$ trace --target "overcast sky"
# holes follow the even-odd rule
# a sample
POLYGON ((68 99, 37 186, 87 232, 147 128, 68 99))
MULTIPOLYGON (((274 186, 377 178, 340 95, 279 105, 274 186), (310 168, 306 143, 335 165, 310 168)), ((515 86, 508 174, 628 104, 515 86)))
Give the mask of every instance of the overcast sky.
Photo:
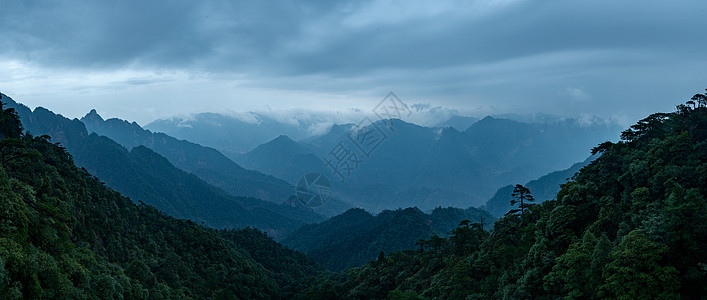
POLYGON ((566 116, 593 115, 634 121, 652 112, 673 110, 674 105, 707 88, 707 1, 611 1, 533 0, 435 1, 84 1, 0 0, 0 91, 31 107, 43 106, 69 117, 80 117, 94 107, 105 117, 117 117, 145 124, 155 119, 195 112, 230 112, 300 110, 331 111, 370 110, 391 90, 407 104, 425 104, 442 111, 478 116, 494 113, 548 113, 566 116))

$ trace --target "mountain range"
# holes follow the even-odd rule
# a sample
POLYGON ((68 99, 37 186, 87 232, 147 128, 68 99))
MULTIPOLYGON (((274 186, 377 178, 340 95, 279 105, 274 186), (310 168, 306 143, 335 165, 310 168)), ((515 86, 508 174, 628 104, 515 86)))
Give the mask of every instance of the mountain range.
POLYGON ((330 177, 333 192, 338 198, 373 212, 388 209, 416 206, 424 210, 430 210, 438 206, 471 207, 483 205, 499 188, 509 184, 526 182, 556 170, 561 170, 587 158, 587 149, 618 136, 618 126, 599 123, 592 125, 583 125, 574 120, 563 120, 552 123, 525 123, 504 119, 487 117, 474 123, 465 130, 459 131, 451 127, 439 128, 423 127, 396 119, 376 122, 362 128, 352 124, 336 125, 326 134, 297 141, 285 136, 280 136, 236 158, 237 162, 245 167, 263 172, 293 183, 306 172, 318 172, 330 177), (355 170, 346 176, 341 176, 325 163, 342 144, 356 151, 349 138, 355 130, 375 130, 386 135, 370 155, 359 154, 355 170))
MULTIPOLYGON (((280 238, 303 224, 325 220, 322 216, 305 207, 285 205, 285 198, 276 203, 248 196, 235 196, 211 185, 195 175, 174 166, 169 160, 143 145, 134 147, 130 150, 107 137, 89 132, 79 119, 70 120, 41 107, 32 110, 3 95, 1 100, 17 112, 27 132, 37 135, 47 135, 67 149, 77 164, 112 187, 135 201, 152 205, 169 215, 188 219, 218 228, 239 228, 250 226, 266 231, 273 237, 280 238)), ((202 172, 208 174, 210 168, 215 173, 231 167, 235 174, 224 174, 223 180, 240 180, 245 175, 245 182, 250 185, 246 191, 257 192, 262 189, 264 195, 272 195, 280 189, 282 197, 290 190, 293 195, 295 188, 272 177, 243 169, 214 150, 158 135, 157 144, 174 143, 174 147, 170 148, 174 157, 183 157, 185 166, 203 166, 202 172), (253 179, 246 177, 252 175, 253 179)), ((237 187, 239 183, 230 183, 223 186, 237 187)), ((149 134, 134 128, 136 133, 149 134)))
POLYGON ((294 187, 290 184, 274 177, 263 174, 259 172, 245 169, 222 154, 217 150, 184 140, 179 140, 163 133, 154 133, 141 127, 137 124, 114 118, 105 121, 94 109, 79 120, 85 125, 87 130, 109 138, 129 149, 140 146, 144 146, 167 158, 173 165, 197 176, 212 185, 218 187, 231 194, 238 196, 248 196, 277 203, 281 203, 294 193, 294 187))
POLYGON ((154 132, 161 132, 175 137, 218 149, 228 157, 234 158, 280 135, 287 135, 296 139, 300 139, 310 136, 309 128, 313 121, 305 120, 299 121, 295 124, 280 121, 262 114, 250 112, 237 117, 213 113, 203 113, 195 114, 188 118, 182 118, 160 119, 147 124, 145 128, 154 132))
MULTIPOLYGON (((217 150, 184 140, 180 140, 163 133, 154 133, 141 127, 135 122, 131 123, 117 118, 104 120, 94 109, 81 119, 88 130, 109 137, 129 149, 138 146, 145 146, 165 157, 174 165, 197 176, 212 185, 222 189, 231 195, 253 197, 277 203, 287 202, 296 193, 294 185, 298 182, 292 179, 291 184, 278 178, 255 171, 251 168, 246 169, 227 157, 217 150)), ((315 212, 327 216, 333 216, 339 214, 352 207, 352 205, 330 197, 324 205, 312 208, 315 212)), ((291 205, 298 202, 290 202, 291 205)))
MULTIPOLYGON (((78 164, 85 167, 115 188, 133 198, 151 203, 175 216, 204 220, 204 215, 193 212, 194 203, 189 204, 189 194, 177 188, 167 188, 169 184, 155 185, 165 181, 144 165, 146 161, 154 162, 165 170, 156 173, 178 174, 169 168, 180 169, 196 176, 176 175, 170 182, 202 182, 177 186, 200 187, 195 195, 209 195, 210 200, 231 196, 262 199, 277 204, 240 204, 245 207, 264 207, 295 220, 276 226, 280 228, 324 220, 322 215, 333 216, 353 206, 375 213, 383 210, 416 206, 426 212, 440 206, 467 207, 485 206, 496 214, 508 206, 504 204, 493 208, 498 199, 493 193, 507 193, 498 189, 511 184, 526 182, 553 171, 563 169, 587 157, 586 149, 611 138, 617 127, 599 122, 589 125, 572 120, 542 118, 547 123, 527 123, 490 117, 479 120, 468 117, 456 117, 447 121, 448 127, 424 127, 395 119, 372 122, 360 127, 355 124, 333 125, 325 135, 305 137, 306 124, 294 127, 260 115, 253 115, 258 122, 250 123, 215 114, 203 114, 181 128, 194 128, 218 119, 223 132, 241 132, 243 138, 261 133, 288 132, 304 138, 298 141, 282 134, 246 153, 237 155, 235 162, 217 150, 165 134, 144 129, 137 124, 118 119, 104 120, 94 109, 79 120, 68 120, 42 108, 32 111, 18 106, 17 110, 31 132, 51 135, 74 155, 78 164), (324 162, 339 145, 351 147, 355 130, 374 130, 383 137, 370 153, 360 153, 355 169, 343 177, 324 162), (304 175, 312 172, 324 174, 331 183, 331 201, 313 211, 303 207, 284 207, 295 191, 295 186, 304 175), (117 161, 134 162, 107 166, 111 160, 89 159, 98 152, 90 147, 113 154, 117 161), (181 199, 187 215, 172 206, 166 195, 174 199, 181 199), (138 185, 134 178, 125 175, 131 172, 144 175, 145 185, 138 185), (153 190, 169 189, 166 193, 147 192, 144 186, 152 186, 153 190), (148 159, 150 152, 166 160, 148 159), (462 132, 456 129, 467 124, 472 124, 462 132), (91 131, 107 138, 91 137, 91 131)), ((222 217, 217 226, 235 226, 222 217)), ((248 222, 247 224, 261 228, 265 224, 248 222)))

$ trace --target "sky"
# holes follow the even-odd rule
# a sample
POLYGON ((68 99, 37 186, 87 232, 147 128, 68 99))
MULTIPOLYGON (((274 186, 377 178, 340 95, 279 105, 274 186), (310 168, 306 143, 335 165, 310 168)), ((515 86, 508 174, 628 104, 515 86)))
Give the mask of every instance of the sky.
POLYGON ((0 0, 0 91, 33 108, 40 105, 68 117, 81 117, 94 107, 103 117, 116 117, 145 124, 156 119, 202 112, 239 113, 251 111, 276 113, 303 112, 344 115, 372 110, 391 90, 407 105, 428 108, 416 115, 419 123, 452 115, 480 116, 507 113, 546 113, 569 117, 595 116, 631 123, 651 113, 670 110, 707 88, 707 1, 504 0, 430 1, 190 1, 0 0))

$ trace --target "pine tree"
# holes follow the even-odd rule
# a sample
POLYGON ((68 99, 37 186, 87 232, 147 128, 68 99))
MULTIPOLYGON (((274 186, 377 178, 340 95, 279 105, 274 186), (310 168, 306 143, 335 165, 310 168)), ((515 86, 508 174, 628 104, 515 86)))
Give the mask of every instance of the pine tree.
POLYGON ((521 215, 521 220, 523 219, 524 211, 530 206, 530 202, 534 202, 534 198, 531 193, 529 189, 520 184, 516 184, 513 191, 514 192, 510 195, 514 198, 510 202, 511 206, 516 206, 514 205, 519 204, 518 209, 513 209, 506 214, 514 214, 520 211, 521 215))

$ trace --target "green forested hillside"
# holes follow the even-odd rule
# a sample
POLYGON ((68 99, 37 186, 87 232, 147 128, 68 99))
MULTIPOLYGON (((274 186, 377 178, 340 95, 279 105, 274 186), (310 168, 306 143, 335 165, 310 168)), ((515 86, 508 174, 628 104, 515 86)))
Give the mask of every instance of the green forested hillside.
POLYGON ((130 200, 107 188, 96 178, 74 165, 71 156, 61 147, 48 141, 46 136, 36 137, 22 133, 19 120, 11 109, 0 109, 0 224, 0 299, 83 299, 116 298, 124 299, 289 298, 300 280, 320 272, 319 267, 302 254, 284 248, 257 230, 218 231, 163 215, 153 207, 133 204, 130 200))
POLYGON ((486 212, 475 208, 464 209, 452 208, 438 208, 427 214, 416 208, 412 208, 393 210, 386 210, 374 216, 362 209, 352 209, 319 224, 306 224, 281 242, 287 246, 305 253, 324 266, 333 271, 339 271, 353 267, 358 267, 376 258, 382 250, 384 253, 415 248, 416 242, 434 235, 444 236, 453 229, 463 220, 484 221, 487 225, 493 223, 493 217, 486 212))
POLYGON ((573 182, 565 184, 555 199, 531 206, 523 215, 511 214, 496 222, 490 234, 472 223, 463 223, 449 239, 426 240, 421 250, 399 252, 383 257, 362 267, 349 270, 341 275, 326 275, 302 293, 306 299, 336 298, 447 299, 601 299, 608 298, 631 299, 704 299, 707 292, 707 203, 707 95, 701 95, 695 109, 681 104, 677 112, 653 114, 622 133, 622 141, 615 143, 603 143, 592 151, 604 154, 580 171, 573 182))

